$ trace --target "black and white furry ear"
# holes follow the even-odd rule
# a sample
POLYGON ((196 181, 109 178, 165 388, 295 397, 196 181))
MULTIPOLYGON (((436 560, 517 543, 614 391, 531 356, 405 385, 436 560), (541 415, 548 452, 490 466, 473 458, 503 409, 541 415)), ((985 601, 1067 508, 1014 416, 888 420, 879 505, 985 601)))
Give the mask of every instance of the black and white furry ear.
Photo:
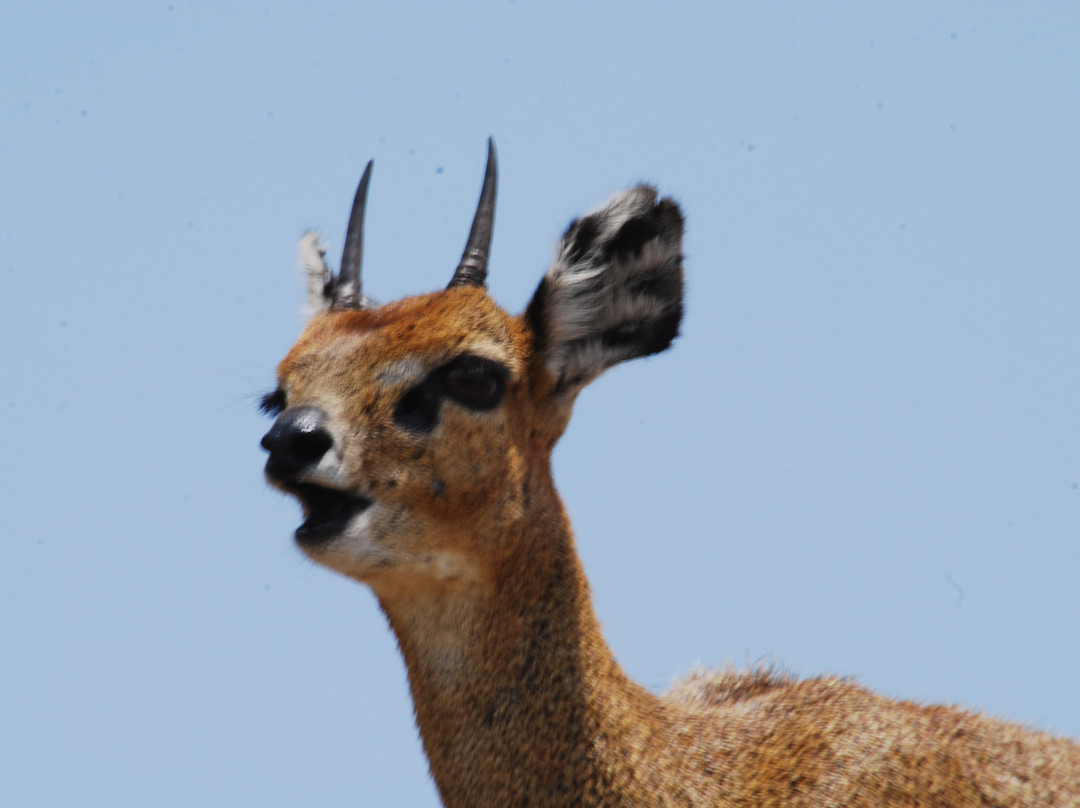
POLYGON ((374 162, 369 159, 356 190, 350 214, 338 276, 333 274, 325 260, 326 247, 322 243, 317 232, 308 232, 299 243, 299 259, 307 278, 309 315, 313 315, 328 308, 343 309, 360 309, 373 307, 374 303, 363 296, 361 274, 364 218, 367 196, 374 162))
POLYGON ((667 198, 658 201, 656 189, 643 184, 615 195, 602 207, 571 223, 557 246, 556 257, 524 314, 535 336, 537 348, 559 391, 580 387, 617 362, 666 350, 677 335, 683 312, 682 234, 684 221, 677 203, 667 198))
MULTIPOLYGON (((298 262, 305 274, 306 304, 304 310, 305 316, 309 318, 339 303, 337 291, 339 282, 324 258, 328 248, 317 231, 308 231, 301 237, 297 248, 298 262)), ((361 308, 373 308, 378 304, 366 295, 361 294, 354 307, 361 308)))
POLYGON ((308 231, 301 238, 297 248, 298 263, 304 271, 305 277, 306 298, 305 315, 311 317, 329 308, 333 301, 333 273, 324 259, 328 248, 317 231, 308 231))

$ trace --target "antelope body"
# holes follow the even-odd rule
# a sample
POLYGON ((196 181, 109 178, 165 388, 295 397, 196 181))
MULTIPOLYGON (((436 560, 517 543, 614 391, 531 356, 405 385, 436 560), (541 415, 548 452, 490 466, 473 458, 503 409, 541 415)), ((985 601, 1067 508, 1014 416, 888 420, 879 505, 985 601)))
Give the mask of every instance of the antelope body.
POLYGON ((278 418, 264 439, 269 482, 300 500, 306 517, 295 538, 310 558, 372 587, 404 654, 422 742, 441 797, 447 806, 1080 806, 1080 744, 961 710, 888 700, 845 680, 822 678, 801 681, 768 672, 697 672, 660 697, 627 678, 601 635, 567 517, 552 480, 549 457, 581 388, 613 363, 665 350, 676 335, 682 312, 682 218, 678 206, 645 185, 628 190, 570 225, 558 246, 555 259, 524 313, 511 317, 484 290, 494 207, 495 159, 489 143, 488 171, 465 253, 448 289, 376 307, 362 295, 360 270, 362 220, 370 163, 357 193, 339 275, 329 271, 316 235, 300 243, 315 315, 278 369, 279 386, 263 403, 278 418))

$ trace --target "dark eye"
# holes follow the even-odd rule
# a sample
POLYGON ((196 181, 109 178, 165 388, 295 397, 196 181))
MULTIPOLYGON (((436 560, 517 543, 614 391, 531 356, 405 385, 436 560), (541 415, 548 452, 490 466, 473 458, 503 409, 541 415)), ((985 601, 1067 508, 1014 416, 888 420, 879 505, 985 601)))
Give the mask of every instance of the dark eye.
POLYGON ((506 371, 502 366, 490 361, 474 357, 466 357, 450 365, 446 370, 443 382, 448 396, 457 402, 469 408, 483 410, 491 409, 497 405, 502 397, 505 385, 506 371))
POLYGON ((396 404, 393 417, 398 425, 410 431, 424 433, 431 432, 438 423, 442 403, 445 398, 471 410, 490 410, 500 402, 504 392, 508 372, 505 367, 493 361, 470 355, 466 355, 436 369, 418 384, 406 391, 396 404))
POLYGON ((277 416, 286 409, 286 397, 284 391, 279 388, 272 392, 264 395, 261 399, 259 405, 259 410, 263 413, 270 416, 277 416))

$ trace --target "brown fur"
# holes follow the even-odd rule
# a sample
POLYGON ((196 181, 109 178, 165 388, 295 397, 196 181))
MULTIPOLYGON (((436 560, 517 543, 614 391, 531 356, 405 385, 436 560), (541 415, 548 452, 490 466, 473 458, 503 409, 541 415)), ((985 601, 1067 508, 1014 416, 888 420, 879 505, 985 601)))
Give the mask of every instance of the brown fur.
POLYGON ((628 679, 602 637, 568 521, 552 480, 549 454, 566 425, 577 389, 561 389, 553 377, 529 316, 508 316, 478 287, 459 287, 370 310, 333 310, 317 315, 278 369, 289 407, 314 406, 327 413, 345 487, 373 498, 380 508, 366 534, 304 548, 314 559, 371 586, 394 631, 406 664, 420 734, 439 793, 447 806, 952 806, 1080 806, 1080 744, 957 709, 889 700, 842 679, 799 680, 770 672, 697 672, 660 697, 628 679), (466 351, 496 360, 510 370, 504 400, 493 410, 475 413, 446 403, 431 435, 411 435, 393 424, 393 407, 413 379, 466 351))

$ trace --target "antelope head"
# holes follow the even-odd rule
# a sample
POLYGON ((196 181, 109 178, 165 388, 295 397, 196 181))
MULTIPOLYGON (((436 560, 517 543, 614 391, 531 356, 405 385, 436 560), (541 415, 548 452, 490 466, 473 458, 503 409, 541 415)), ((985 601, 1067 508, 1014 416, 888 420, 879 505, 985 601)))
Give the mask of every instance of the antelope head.
POLYGON ((563 517, 550 477, 549 454, 566 425, 575 396, 583 386, 616 362, 665 350, 676 335, 682 314, 681 215, 676 204, 646 185, 629 189, 571 224, 558 244, 555 259, 523 314, 510 316, 485 291, 496 194, 496 156, 491 141, 479 203, 463 255, 446 289, 378 306, 363 295, 361 277, 363 214, 372 165, 365 170, 354 201, 339 271, 333 274, 313 233, 303 239, 299 251, 309 279, 309 302, 316 313, 277 370, 278 387, 263 400, 263 409, 277 418, 261 444, 269 453, 265 473, 271 484, 301 501, 304 520, 296 532, 297 543, 314 560, 370 585, 380 594, 432 580, 467 582, 491 578, 501 558, 530 552, 536 525, 552 525, 563 517))

